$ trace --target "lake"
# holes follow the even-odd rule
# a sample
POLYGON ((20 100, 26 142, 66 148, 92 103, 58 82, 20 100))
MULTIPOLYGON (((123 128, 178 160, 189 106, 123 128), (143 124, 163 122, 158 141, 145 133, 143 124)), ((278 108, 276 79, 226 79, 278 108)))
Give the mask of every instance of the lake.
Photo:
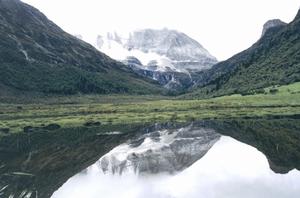
POLYGON ((117 197, 128 198, 148 198, 223 197, 285 197, 298 198, 300 193, 300 124, 298 119, 277 119, 275 120, 216 120, 196 121, 192 123, 173 123, 92 127, 76 128, 47 133, 18 134, 4 137, 0 140, 0 196, 30 197, 77 198, 82 197, 91 198, 102 197, 113 198, 117 197))

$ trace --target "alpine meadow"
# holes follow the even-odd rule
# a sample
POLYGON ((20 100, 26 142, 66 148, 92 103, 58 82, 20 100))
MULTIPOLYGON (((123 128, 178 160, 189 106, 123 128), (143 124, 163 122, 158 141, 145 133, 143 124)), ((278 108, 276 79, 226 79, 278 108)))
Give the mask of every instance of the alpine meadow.
MULTIPOLYGON (((257 8, 257 17, 254 9, 249 16, 254 25, 259 17, 263 19, 284 4, 282 13, 290 13, 289 7, 300 6, 292 0, 275 2, 262 15, 260 1, 247 1, 244 6, 231 0, 224 4, 228 14, 219 22, 218 1, 175 0, 162 3, 131 0, 124 4, 116 0, 86 1, 66 1, 0 0, 0 197, 6 198, 58 198, 79 197, 94 198, 98 197, 113 198, 169 198, 201 197, 210 198, 233 197, 278 197, 298 198, 300 189, 300 10, 290 22, 270 18, 259 31, 261 37, 249 47, 225 60, 219 61, 220 54, 213 55, 215 51, 211 46, 217 44, 228 50, 238 45, 227 46, 223 43, 204 39, 223 33, 214 31, 215 26, 232 27, 229 20, 226 25, 226 17, 234 17, 233 23, 250 13, 247 9, 257 8), (135 27, 127 31, 110 30, 106 27, 135 27), (207 14, 206 23, 199 17, 207 14), (92 22, 94 29, 85 28, 92 22), (211 6, 217 9, 202 10, 211 6), (199 11, 192 7, 199 4, 199 11), (102 7, 94 13, 96 6, 102 7), (110 16, 101 17, 108 12, 110 16), (204 41, 198 42, 202 35, 204 41), (124 23, 126 17, 131 20, 124 23)), ((231 32, 244 31, 239 26, 231 32)))

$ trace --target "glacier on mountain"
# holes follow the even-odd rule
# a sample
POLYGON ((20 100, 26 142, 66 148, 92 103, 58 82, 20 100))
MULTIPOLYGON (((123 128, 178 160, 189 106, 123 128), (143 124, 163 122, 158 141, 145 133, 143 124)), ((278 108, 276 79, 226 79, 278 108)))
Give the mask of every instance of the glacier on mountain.
POLYGON ((140 30, 132 32, 126 37, 122 37, 117 33, 109 33, 105 36, 98 36, 95 43, 95 47, 116 60, 123 61, 127 59, 127 57, 135 57, 145 66, 144 69, 163 72, 168 71, 181 72, 185 73, 193 71, 200 71, 206 69, 208 69, 217 62, 216 58, 211 55, 202 45, 185 34, 174 30, 165 29, 160 30, 148 29, 140 30))
POLYGON ((176 92, 180 92, 194 86, 196 82, 198 82, 196 73, 199 72, 210 69, 213 65, 217 63, 217 59, 214 57, 199 43, 185 34, 175 30, 170 30, 166 28, 158 30, 148 29, 137 30, 127 34, 122 34, 115 32, 109 32, 104 35, 95 36, 83 39, 81 35, 74 35, 79 39, 85 40, 91 44, 100 51, 114 59, 124 63, 127 66, 132 69, 133 72, 141 76, 149 78, 159 82, 163 86, 168 89, 176 92))

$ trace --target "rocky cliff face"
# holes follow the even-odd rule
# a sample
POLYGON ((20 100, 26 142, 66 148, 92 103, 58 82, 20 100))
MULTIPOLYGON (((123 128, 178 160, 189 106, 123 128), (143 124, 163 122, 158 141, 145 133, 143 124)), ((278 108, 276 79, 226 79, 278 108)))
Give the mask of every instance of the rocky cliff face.
POLYGON ((202 45, 185 34, 174 30, 164 29, 160 30, 146 29, 130 33, 128 37, 123 37, 116 33, 109 33, 105 36, 98 36, 95 45, 99 50, 107 54, 113 58, 121 61, 133 69, 138 74, 158 81, 159 83, 169 89, 175 90, 186 89, 194 84, 194 79, 191 78, 191 73, 198 71, 202 71, 211 68, 217 61, 202 45), (132 59, 138 60, 139 64, 132 63, 132 59))
POLYGON ((210 68, 213 65, 217 62, 216 58, 211 55, 203 46, 196 41, 185 34, 175 30, 163 29, 161 30, 147 29, 131 32, 128 37, 122 37, 117 33, 109 33, 105 36, 98 36, 95 45, 99 50, 118 60, 123 60, 128 56, 133 56, 140 60, 145 66, 149 65, 153 65, 153 61, 155 61, 158 70, 163 71, 168 68, 174 71, 189 71, 193 70, 198 71, 210 68))
POLYGON ((132 172, 145 175, 150 174, 167 173, 172 174, 183 170, 191 165, 206 154, 207 151, 219 140, 220 136, 213 129, 205 128, 195 128, 191 125, 187 127, 176 129, 165 129, 155 130, 137 138, 125 144, 120 145, 102 157, 96 164, 104 173, 115 174, 122 174, 126 172, 132 172))
POLYGON ((185 34, 174 30, 164 29, 160 30, 146 29, 144 30, 136 31, 131 34, 125 46, 130 50, 140 50, 146 53, 151 52, 167 57, 175 68, 181 71, 185 70, 189 71, 194 70, 198 71, 210 68, 213 65, 217 62, 216 58, 214 57, 199 43, 185 34))
POLYGON ((266 32, 267 31, 271 28, 281 26, 287 25, 287 24, 279 19, 272 19, 274 20, 270 20, 265 23, 263 27, 262 35, 263 37, 266 32))

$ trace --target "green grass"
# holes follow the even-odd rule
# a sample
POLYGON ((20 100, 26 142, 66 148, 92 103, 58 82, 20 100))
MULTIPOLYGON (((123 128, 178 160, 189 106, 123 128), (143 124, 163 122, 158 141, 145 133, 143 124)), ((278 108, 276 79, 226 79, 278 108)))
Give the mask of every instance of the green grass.
POLYGON ((0 128, 10 128, 11 132, 21 132, 25 126, 30 126, 37 127, 53 123, 57 123, 63 127, 73 127, 82 126, 89 121, 99 121, 103 124, 119 124, 142 123, 155 122, 176 121, 181 122, 204 119, 242 118, 276 116, 286 116, 300 114, 300 83, 296 83, 286 86, 277 87, 278 91, 274 94, 269 93, 270 88, 266 88, 266 94, 261 94, 244 96, 238 95, 225 96, 211 99, 193 100, 182 100, 155 98, 146 99, 141 97, 135 99, 129 96, 125 96, 118 98, 118 96, 110 96, 115 100, 108 100, 108 96, 103 97, 97 96, 95 100, 89 99, 87 104, 85 100, 78 100, 77 103, 54 103, 26 104, 0 104, 0 128), (93 103, 88 102, 93 100, 93 103))
POLYGON ((1 20, 0 37, 0 94, 5 96, 9 94, 16 96, 23 95, 23 92, 70 95, 78 93, 91 94, 162 94, 165 90, 159 86, 157 82, 133 73, 132 70, 121 63, 110 58, 97 50, 89 44, 84 42, 65 32, 37 10, 19 1, 0 1, 0 16, 1 20), (27 57, 19 50, 15 50, 23 48, 26 51, 27 57), (26 17, 26 22, 23 21, 26 17), (5 87, 5 90, 1 88, 5 87))
POLYGON ((204 98, 221 96, 235 94, 246 94, 250 92, 260 92, 263 88, 275 85, 286 85, 300 81, 300 15, 300 11, 295 19, 290 23, 284 26, 280 26, 270 29, 254 44, 249 48, 237 54, 225 61, 222 61, 214 66, 209 70, 199 74, 199 88, 190 93, 188 97, 200 97, 204 98))

